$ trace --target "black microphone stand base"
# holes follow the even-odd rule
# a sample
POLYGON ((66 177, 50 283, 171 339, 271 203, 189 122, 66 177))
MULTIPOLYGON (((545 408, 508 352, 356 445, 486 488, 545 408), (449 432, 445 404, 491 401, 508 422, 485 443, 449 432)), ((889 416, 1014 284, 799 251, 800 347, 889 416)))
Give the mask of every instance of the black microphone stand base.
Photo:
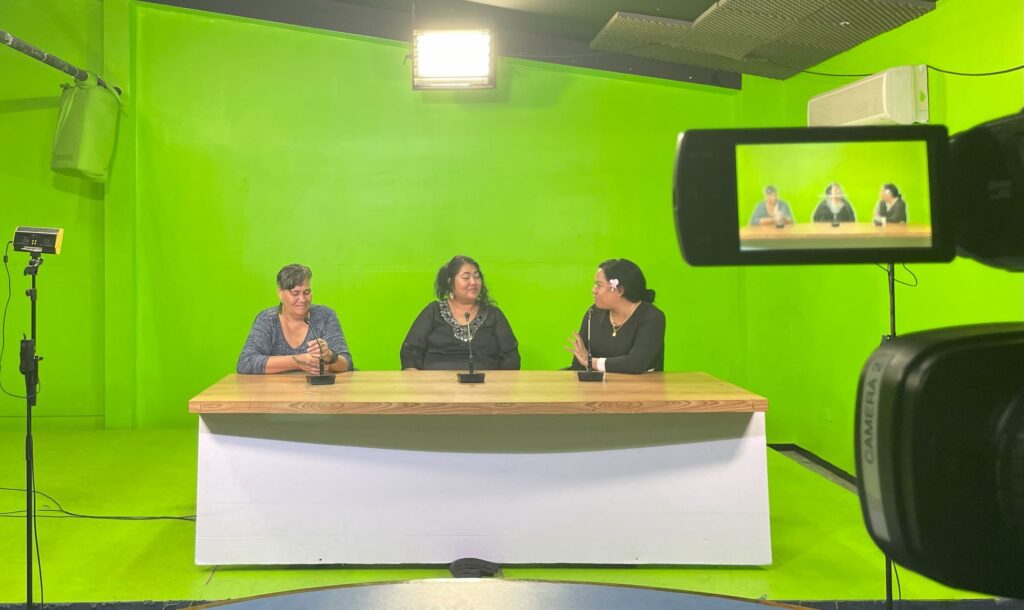
POLYGON ((587 371, 577 371, 578 380, 582 382, 600 382, 604 380, 604 372, 600 371, 587 370, 587 371))
POLYGON ((315 375, 311 374, 306 376, 307 383, 310 385, 334 385, 336 378, 336 374, 323 374, 315 375))
POLYGON ((485 383, 485 373, 474 372, 472 373, 457 373, 458 383, 471 384, 485 383))

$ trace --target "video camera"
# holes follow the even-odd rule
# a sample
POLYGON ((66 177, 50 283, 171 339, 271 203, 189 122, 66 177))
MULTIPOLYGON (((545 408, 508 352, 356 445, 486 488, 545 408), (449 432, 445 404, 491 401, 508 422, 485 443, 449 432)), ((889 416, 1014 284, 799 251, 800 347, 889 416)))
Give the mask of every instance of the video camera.
MULTIPOLYGON (((680 135, 676 161, 674 199, 677 234, 684 259, 692 265, 720 265, 948 262, 957 254, 1009 271, 1024 271, 1024 113, 981 124, 950 139, 942 126, 915 126, 687 131, 680 135)), ((948 585, 1024 599, 1024 322, 946 328, 906 334, 885 343, 870 356, 861 374, 857 395, 855 443, 858 490, 867 528, 875 543, 895 561, 948 585)))

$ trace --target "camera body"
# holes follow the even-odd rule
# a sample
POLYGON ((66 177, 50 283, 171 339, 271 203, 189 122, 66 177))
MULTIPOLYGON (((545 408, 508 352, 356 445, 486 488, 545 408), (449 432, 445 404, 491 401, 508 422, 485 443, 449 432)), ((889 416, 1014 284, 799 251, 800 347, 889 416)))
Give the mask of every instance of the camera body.
POLYGON ((1016 271, 1024 271, 1024 110, 1022 113, 985 123, 953 137, 950 142, 950 153, 952 190, 956 195, 954 208, 957 254, 973 259, 992 267, 1016 271))
POLYGON ((677 234, 684 259, 692 265, 836 264, 903 262, 948 262, 957 254, 1006 270, 1024 271, 1024 115, 1018 114, 980 125, 949 139, 944 126, 923 125, 907 126, 705 130, 685 131, 678 139, 674 187, 674 205, 677 234), (757 202, 769 188, 782 200, 789 199, 795 222, 753 226, 757 202), (878 214, 889 187, 896 187, 904 212, 898 223, 878 214), (846 208, 829 213, 833 201, 845 202, 846 208))
POLYGON ((947 584, 1012 597, 1024 598, 1024 323, 1002 323, 946 328, 903 335, 882 345, 869 358, 861 374, 858 389, 855 442, 858 489, 865 520, 872 538, 893 560, 947 584))
MULTIPOLYGON (((728 130, 696 130, 679 135, 674 192, 676 228, 683 257, 692 265, 722 265, 946 262, 956 254, 1008 271, 1024 271, 1024 113, 982 124, 949 139, 941 126, 728 130)), ((867 529, 878 546, 894 560, 948 585, 1024 599, 1024 322, 946 328, 907 334, 888 341, 872 353, 861 373, 856 405, 855 446, 859 495, 867 529)))
POLYGON ((676 227, 683 256, 691 265, 821 264, 883 262, 947 262, 955 256, 952 232, 953 194, 943 181, 949 166, 948 134, 943 126, 788 128, 740 130, 691 130, 679 136, 674 191, 676 227), (882 185, 895 183, 912 202, 911 223, 883 227, 870 223, 882 185), (790 215, 790 223, 756 223, 758 212, 770 197, 768 191, 790 215), (844 206, 833 211, 828 205, 835 201, 844 206))

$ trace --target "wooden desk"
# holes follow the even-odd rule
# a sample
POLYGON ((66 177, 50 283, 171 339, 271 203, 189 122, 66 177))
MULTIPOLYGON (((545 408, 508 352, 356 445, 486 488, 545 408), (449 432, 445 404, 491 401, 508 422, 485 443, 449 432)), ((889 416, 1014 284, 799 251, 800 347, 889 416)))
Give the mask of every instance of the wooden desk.
POLYGON ((911 224, 888 224, 884 226, 876 226, 871 222, 841 223, 836 227, 828 223, 800 223, 778 228, 774 226, 745 226, 740 228, 740 250, 757 249, 787 249, 858 248, 927 247, 932 246, 931 225, 911 224))
POLYGON ((189 411, 200 414, 196 544, 196 564, 368 564, 445 563, 472 555, 503 563, 673 564, 766 564, 771 562, 764 427, 765 399, 703 373, 654 373, 637 376, 608 374, 602 383, 580 383, 570 371, 488 371, 485 385, 460 385, 449 371, 359 371, 339 375, 334 386, 308 386, 300 375, 228 376, 190 401, 189 411))
POLYGON ((298 375, 229 375, 188 402, 191 413, 304 413, 410 415, 512 415, 535 414, 751 412, 767 410, 767 400, 704 373, 653 373, 642 375, 608 374, 604 383, 579 383, 573 371, 488 371, 485 384, 458 384, 455 371, 357 371, 338 375, 333 386, 310 386, 298 375))

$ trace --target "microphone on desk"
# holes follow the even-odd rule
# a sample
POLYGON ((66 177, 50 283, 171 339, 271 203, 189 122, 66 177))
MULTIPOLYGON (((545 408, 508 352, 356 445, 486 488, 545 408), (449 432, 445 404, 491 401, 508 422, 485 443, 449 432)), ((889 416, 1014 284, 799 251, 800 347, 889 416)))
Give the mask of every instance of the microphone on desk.
POLYGON ((468 337, 469 359, 469 373, 458 373, 457 376, 459 383, 483 383, 485 378, 485 373, 476 373, 474 369, 474 361, 472 348, 473 334, 470 325, 470 312, 465 312, 464 317, 466 321, 466 326, 468 337))
POLYGON ((601 371, 592 370, 591 336, 591 329, 592 317, 595 306, 592 305, 588 310, 587 321, 587 340, 586 344, 587 350, 587 367, 585 371, 578 371, 578 380, 586 382, 603 381, 605 374, 601 371))
POLYGON ((307 374, 306 379, 310 385, 330 385, 335 383, 336 375, 332 373, 325 373, 325 366, 323 348, 321 341, 312 324, 308 312, 307 313, 305 320, 317 343, 320 352, 319 359, 319 374, 315 375, 307 374))

